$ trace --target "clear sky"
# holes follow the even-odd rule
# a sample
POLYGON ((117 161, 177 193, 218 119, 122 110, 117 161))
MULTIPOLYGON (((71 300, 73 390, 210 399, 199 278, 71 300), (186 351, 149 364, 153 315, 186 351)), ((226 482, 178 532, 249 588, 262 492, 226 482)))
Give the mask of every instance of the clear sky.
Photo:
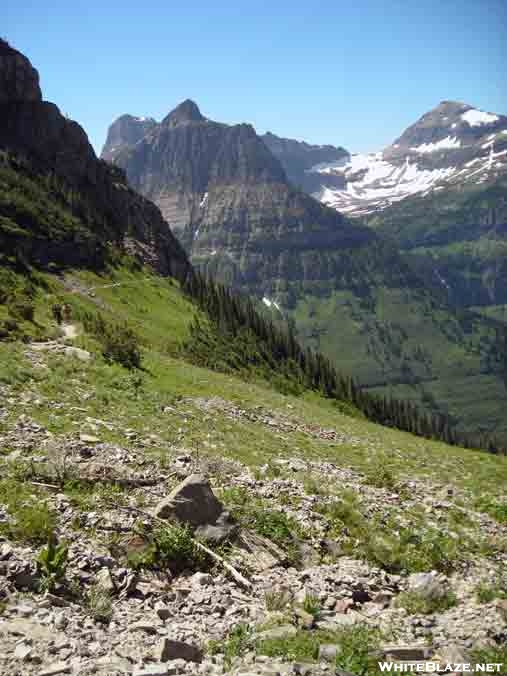
POLYGON ((29 57, 40 72, 44 98, 58 104, 61 110, 81 123, 99 152, 110 122, 122 113, 151 116, 159 120, 184 98, 193 98, 207 117, 224 122, 251 122, 260 134, 268 130, 280 135, 320 143, 343 145, 353 151, 378 150, 394 140, 403 129, 442 100, 460 100, 492 112, 507 113, 507 0, 270 0, 182 0, 86 0, 24 0, 0 0, 0 35, 29 57))

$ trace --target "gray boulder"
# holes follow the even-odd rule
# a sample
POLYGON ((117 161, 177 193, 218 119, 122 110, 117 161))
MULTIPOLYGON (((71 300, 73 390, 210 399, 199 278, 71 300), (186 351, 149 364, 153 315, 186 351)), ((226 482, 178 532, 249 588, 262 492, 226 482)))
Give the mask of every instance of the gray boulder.
POLYGON ((169 495, 159 503, 155 511, 155 516, 162 519, 172 520, 193 527, 198 537, 209 542, 218 543, 222 542, 234 534, 238 528, 224 508, 221 502, 217 499, 212 490, 209 482, 203 475, 193 474, 180 483, 169 495))

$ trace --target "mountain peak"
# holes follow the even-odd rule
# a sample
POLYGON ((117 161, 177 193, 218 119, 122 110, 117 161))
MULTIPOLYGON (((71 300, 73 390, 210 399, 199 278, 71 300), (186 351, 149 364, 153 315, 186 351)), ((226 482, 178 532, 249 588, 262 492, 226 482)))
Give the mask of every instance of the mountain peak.
POLYGON ((173 127, 182 124, 194 122, 201 122, 206 119, 201 113, 199 108, 195 102, 190 99, 186 99, 170 112, 163 121, 162 124, 173 127))
POLYGON ((37 71, 26 57, 21 53, 12 47, 4 40, 0 38, 0 103, 23 102, 42 102, 42 95, 39 83, 39 76, 37 71))

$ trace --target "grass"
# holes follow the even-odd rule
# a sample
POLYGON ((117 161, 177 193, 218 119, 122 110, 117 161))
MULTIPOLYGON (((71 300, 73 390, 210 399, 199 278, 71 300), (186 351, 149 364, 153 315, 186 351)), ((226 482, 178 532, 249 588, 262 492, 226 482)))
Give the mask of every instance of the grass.
POLYGON ((314 631, 300 630, 294 635, 285 638, 257 639, 251 627, 245 624, 240 624, 233 627, 224 640, 211 642, 208 649, 211 654, 223 654, 225 666, 229 669, 235 657, 240 657, 250 650, 254 650, 256 654, 291 661, 317 661, 320 646, 326 644, 336 644, 338 648, 336 667, 353 673, 359 676, 372 676, 377 673, 377 661, 371 654, 379 647, 380 633, 364 625, 355 625, 335 632, 319 630, 314 631))
POLYGON ((237 488, 223 490, 222 498, 227 508, 242 527, 247 528, 270 540, 282 548, 287 552, 288 562, 293 565, 298 565, 300 556, 297 547, 297 538, 303 535, 296 522, 283 511, 270 509, 268 504, 257 498, 251 498, 246 490, 237 488))
POLYGON ((56 523, 55 516, 44 501, 44 492, 28 486, 14 479, 2 479, 0 483, 0 501, 7 506, 9 517, 7 521, 0 523, 0 533, 5 536, 15 541, 37 544, 41 544, 47 541, 55 529, 56 523))
POLYGON ((431 598, 426 597, 416 592, 402 592, 397 598, 396 602, 398 606, 404 608, 408 613, 413 615, 441 613, 456 605, 457 601, 455 594, 450 590, 440 596, 431 598))
POLYGON ((295 635, 284 638, 277 638, 260 640, 255 645, 255 649, 258 654, 281 658, 285 660, 296 661, 314 661, 318 658, 320 646, 324 644, 336 644, 338 648, 336 666, 341 669, 352 672, 358 676, 367 676, 377 673, 377 661, 371 654, 379 645, 380 634, 371 628, 361 625, 355 625, 335 632, 329 632, 320 630, 314 631, 299 630, 295 635))
POLYGON ((507 574, 502 576, 498 576, 498 578, 490 582, 483 582, 479 584, 476 591, 477 599, 481 604, 489 603, 497 599, 507 599, 507 574))

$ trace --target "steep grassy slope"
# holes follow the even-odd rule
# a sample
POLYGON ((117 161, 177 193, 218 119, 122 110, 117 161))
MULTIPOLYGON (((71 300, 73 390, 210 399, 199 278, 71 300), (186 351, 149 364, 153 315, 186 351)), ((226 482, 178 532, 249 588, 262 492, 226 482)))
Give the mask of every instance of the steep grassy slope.
POLYGON ((408 198, 366 219, 369 225, 396 242, 405 251, 410 253, 435 285, 445 289, 452 303, 461 307, 476 305, 486 306, 505 303, 507 296, 507 180, 504 175, 492 184, 464 185, 461 190, 449 189, 423 196, 408 198))
MULTIPOLYGON (((309 392, 301 396, 284 395, 273 389, 267 381, 246 382, 235 376, 223 374, 194 366, 179 349, 189 334, 189 325, 196 312, 195 306, 183 298, 176 282, 147 274, 123 270, 103 277, 90 272, 71 272, 62 280, 45 274, 46 289, 40 288, 35 297, 35 322, 47 326, 48 335, 55 336, 60 331, 51 317, 51 305, 56 301, 69 303, 73 308, 71 320, 78 336, 65 344, 91 351, 92 359, 85 361, 63 354, 50 343, 39 354, 29 343, 0 342, 0 382, 21 390, 31 383, 43 397, 43 402, 28 402, 24 410, 55 433, 71 432, 90 417, 115 418, 122 429, 132 427, 147 434, 154 431, 169 443, 175 441, 203 452, 237 458, 253 466, 263 464, 281 452, 337 461, 341 464, 363 470, 382 458, 389 458, 390 468, 401 476, 427 476, 440 483, 449 481, 470 490, 477 500, 486 493, 492 502, 503 493, 507 475, 507 459, 426 440, 370 423, 357 413, 345 414, 331 401, 309 392), (222 398, 246 409, 264 408, 290 415, 310 425, 339 429, 350 440, 340 444, 313 439, 300 432, 281 436, 278 432, 238 417, 235 421, 219 410, 212 416, 180 415, 170 409, 163 413, 164 406, 194 407, 181 401, 189 397, 222 398), (126 322, 140 337, 144 369, 139 372, 131 372, 119 365, 103 359, 96 334, 87 332, 81 318, 99 313, 110 323, 126 322), (65 402, 58 410, 46 404, 52 400, 65 402), (40 368, 37 362, 46 360, 51 369, 40 368)), ((120 442, 116 432, 103 428, 101 438, 120 442)), ((11 422, 10 417, 1 421, 4 427, 11 422)))

